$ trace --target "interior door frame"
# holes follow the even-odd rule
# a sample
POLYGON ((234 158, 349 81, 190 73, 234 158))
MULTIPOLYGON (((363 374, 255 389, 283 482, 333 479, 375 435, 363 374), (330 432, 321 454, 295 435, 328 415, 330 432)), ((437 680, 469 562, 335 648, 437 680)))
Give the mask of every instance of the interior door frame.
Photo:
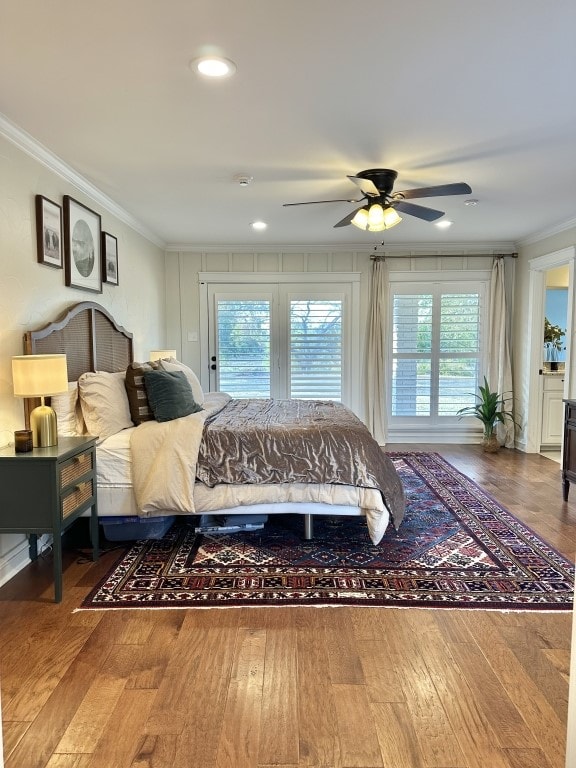
POLYGON ((571 246, 529 260, 529 291, 530 349, 527 401, 528 405, 525 452, 530 453, 540 453, 542 410, 541 385, 540 371, 543 363, 542 359, 545 306, 546 272, 556 267, 568 266, 569 272, 566 341, 566 354, 564 384, 564 398, 574 396, 574 389, 576 357, 572 355, 573 341, 573 334, 576 327, 574 294, 574 269, 576 254, 576 246, 571 246))

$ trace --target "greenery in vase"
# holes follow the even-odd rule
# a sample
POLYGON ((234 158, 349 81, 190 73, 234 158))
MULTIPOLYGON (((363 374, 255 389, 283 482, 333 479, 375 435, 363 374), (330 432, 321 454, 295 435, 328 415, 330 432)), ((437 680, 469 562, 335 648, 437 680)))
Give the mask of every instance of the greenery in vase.
POLYGON ((484 377, 484 385, 479 385, 479 394, 475 392, 474 396, 477 400, 476 404, 462 408, 457 412, 457 416, 461 418, 468 415, 473 416, 481 421, 484 427, 484 435, 487 439, 492 435, 495 427, 498 422, 503 424, 508 420, 516 424, 513 414, 505 408, 506 399, 501 394, 491 391, 488 383, 486 377, 484 377))
POLYGON ((554 349, 559 352, 562 348, 562 344, 561 339, 565 336, 565 331, 561 329, 559 325, 554 325, 545 317, 544 328, 544 344, 549 347, 554 349))

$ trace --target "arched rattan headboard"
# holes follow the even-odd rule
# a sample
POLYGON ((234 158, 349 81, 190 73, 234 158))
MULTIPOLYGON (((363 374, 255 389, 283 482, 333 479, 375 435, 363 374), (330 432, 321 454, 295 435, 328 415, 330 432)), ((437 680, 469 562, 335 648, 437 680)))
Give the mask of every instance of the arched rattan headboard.
POLYGON ((119 325, 105 308, 93 302, 82 302, 70 307, 63 316, 39 330, 26 332, 24 336, 24 354, 48 354, 63 353, 67 355, 68 375, 70 381, 77 380, 82 373, 95 370, 113 372, 124 370, 133 360, 132 334, 119 325))
MULTIPOLYGON (((105 308, 94 302, 81 302, 68 308, 61 317, 38 330, 26 332, 24 336, 24 354, 67 354, 68 379, 75 382, 83 372, 100 371, 115 372, 125 370, 133 360, 133 335, 120 326, 105 308)), ((25 407, 26 416, 35 405, 34 401, 28 400, 25 407)))

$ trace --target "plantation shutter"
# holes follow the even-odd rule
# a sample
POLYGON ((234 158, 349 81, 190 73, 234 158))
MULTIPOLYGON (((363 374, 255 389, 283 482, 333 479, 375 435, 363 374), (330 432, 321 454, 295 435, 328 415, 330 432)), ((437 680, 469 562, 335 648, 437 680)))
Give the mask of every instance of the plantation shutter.
POLYGON ((217 297, 216 302, 218 348, 218 389, 226 392, 235 398, 252 397, 271 397, 271 379, 270 360, 271 344, 270 337, 271 301, 266 299, 226 299, 217 297))
POLYGON ((290 398, 299 399, 327 399, 340 401, 342 397, 342 300, 292 300, 290 302, 290 398))
POLYGON ((392 286, 392 368, 390 397, 392 417, 408 417, 431 418, 454 417, 460 408, 475 403, 474 394, 481 378, 483 294, 480 288, 469 286, 463 289, 454 289, 438 283, 419 287, 412 284, 392 286))

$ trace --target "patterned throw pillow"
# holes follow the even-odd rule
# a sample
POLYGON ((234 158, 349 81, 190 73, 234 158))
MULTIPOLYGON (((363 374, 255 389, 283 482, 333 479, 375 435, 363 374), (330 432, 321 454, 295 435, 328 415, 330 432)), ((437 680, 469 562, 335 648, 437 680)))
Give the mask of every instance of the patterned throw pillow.
POLYGON ((134 362, 129 365, 126 371, 126 379, 125 384, 129 403, 131 419, 136 426, 146 421, 154 420, 154 415, 150 406, 144 382, 144 372, 159 369, 159 363, 155 361, 144 363, 134 362))

